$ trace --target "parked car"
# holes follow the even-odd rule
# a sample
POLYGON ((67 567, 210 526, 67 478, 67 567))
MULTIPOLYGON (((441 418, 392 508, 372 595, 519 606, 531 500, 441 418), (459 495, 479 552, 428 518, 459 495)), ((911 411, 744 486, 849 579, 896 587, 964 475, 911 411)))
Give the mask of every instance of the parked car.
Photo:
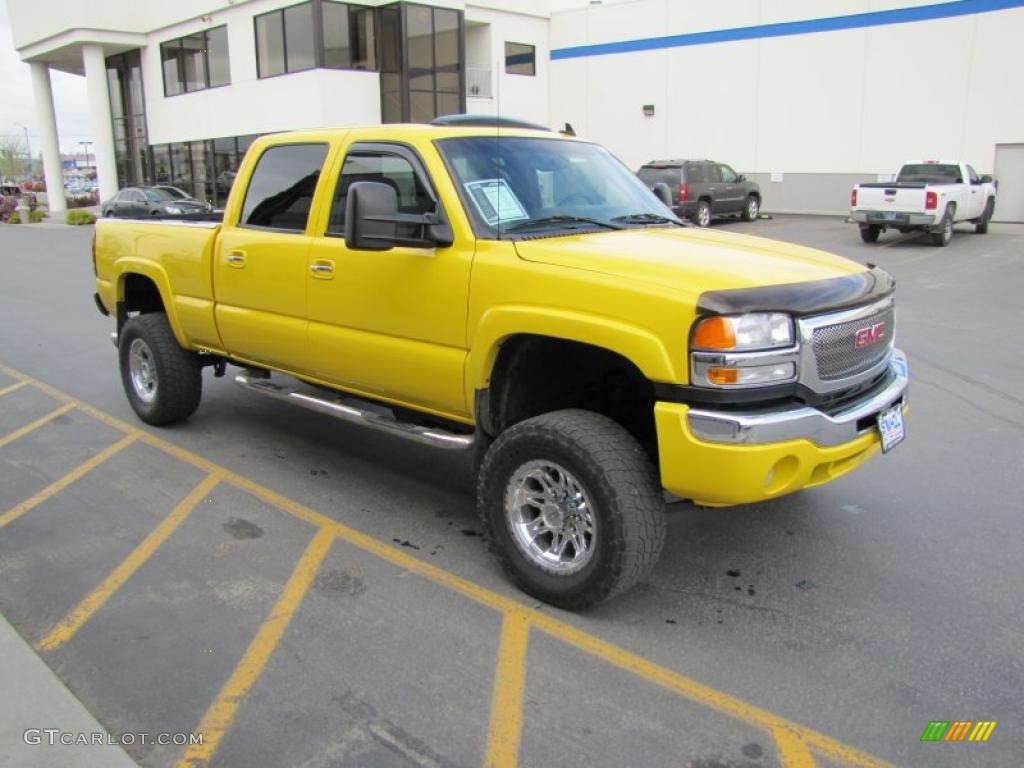
POLYGON ((676 160, 653 160, 640 168, 636 174, 654 192, 656 185, 664 184, 667 188, 672 200, 663 200, 677 215, 689 219, 701 227, 708 226, 714 217, 738 215, 747 222, 758 218, 762 199, 759 185, 734 171, 730 166, 707 160, 676 160))
POLYGON ((943 247, 951 241, 955 223, 967 221, 973 222, 977 234, 986 234, 996 201, 996 186, 991 176, 977 174, 971 165, 960 162, 928 160, 910 162, 903 165, 894 182, 863 183, 854 187, 851 194, 851 218, 859 224, 861 237, 866 244, 875 242, 881 233, 891 227, 905 233, 916 230, 928 232, 933 245, 943 247))
POLYGON ((28 205, 29 209, 33 211, 38 207, 38 200, 35 193, 22 191, 21 186, 14 184, 5 184, 0 186, 0 197, 4 198, 8 200, 7 206, 13 211, 22 200, 28 205))
POLYGON ((112 198, 104 202, 101 207, 101 215, 105 217, 127 217, 181 215, 212 212, 212 206, 205 202, 192 199, 179 199, 160 187, 128 187, 123 189, 112 198))
POLYGON ((908 364, 895 341, 894 281, 884 271, 811 249, 723 232, 712 239, 694 232, 655 200, 641 181, 599 145, 478 116, 491 124, 453 125, 449 116, 429 127, 394 125, 262 136, 243 159, 224 218, 186 226, 154 220, 100 219, 93 252, 97 307, 112 318, 126 397, 141 421, 158 426, 186 420, 200 405, 204 366, 223 376, 228 363, 243 368, 234 381, 249 391, 441 450, 465 450, 476 456, 478 507, 492 548, 515 583, 537 598, 571 610, 602 601, 645 579, 665 544, 664 490, 713 506, 765 501, 839 478, 902 440, 908 364))

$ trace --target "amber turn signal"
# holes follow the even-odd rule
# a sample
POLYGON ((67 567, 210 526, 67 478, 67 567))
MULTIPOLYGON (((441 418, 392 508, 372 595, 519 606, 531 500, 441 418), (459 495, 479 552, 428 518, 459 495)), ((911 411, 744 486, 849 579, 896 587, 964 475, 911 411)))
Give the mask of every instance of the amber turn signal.
POLYGON ((739 370, 735 368, 712 367, 707 370, 706 375, 709 382, 716 385, 726 385, 739 383, 739 370))
POLYGON ((727 317, 715 316, 703 320, 698 324, 693 337, 693 347, 698 349, 725 350, 736 348, 736 339, 733 324, 727 317))

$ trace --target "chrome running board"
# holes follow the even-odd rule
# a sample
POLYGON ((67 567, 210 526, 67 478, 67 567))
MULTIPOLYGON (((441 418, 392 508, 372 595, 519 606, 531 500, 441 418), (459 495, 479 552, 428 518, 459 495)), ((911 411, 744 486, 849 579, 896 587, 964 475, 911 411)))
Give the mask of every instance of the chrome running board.
POLYGON ((352 423, 366 426, 381 432, 394 435, 437 448, 449 450, 469 450, 473 445, 475 437, 471 434, 459 434, 408 422, 399 421, 392 410, 386 406, 375 404, 352 396, 340 395, 329 398, 301 391, 296 388, 275 383, 255 372, 237 374, 234 381, 241 387, 352 423))

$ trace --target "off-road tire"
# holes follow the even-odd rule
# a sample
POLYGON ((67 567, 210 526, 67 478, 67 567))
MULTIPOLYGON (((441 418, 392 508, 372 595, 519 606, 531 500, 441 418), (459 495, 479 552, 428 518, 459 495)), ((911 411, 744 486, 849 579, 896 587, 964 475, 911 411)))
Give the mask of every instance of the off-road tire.
POLYGON ((864 243, 874 243, 878 240, 881 230, 881 228, 877 225, 869 225, 860 227, 860 235, 864 243))
POLYGON ((583 410, 559 410, 523 421, 502 432, 488 450, 479 471, 477 487, 478 509, 491 548, 511 580, 526 593, 563 609, 578 610, 625 592, 648 575, 658 560, 665 540, 664 498, 655 468, 638 441, 621 426, 603 415, 583 410), (530 561, 516 543, 506 513, 506 496, 516 472, 530 461, 557 462, 577 479, 587 495, 596 522, 590 559, 580 571, 570 574, 553 574, 530 561))
POLYGON ((133 409, 141 420, 150 425, 165 425, 185 420, 195 412, 200 402, 202 390, 202 369, 198 355, 182 348, 176 340, 165 313, 139 314, 126 321, 119 338, 119 359, 123 387, 133 409), (155 382, 151 402, 146 402, 140 395, 133 382, 129 359, 132 344, 137 338, 144 344, 155 371, 155 382))

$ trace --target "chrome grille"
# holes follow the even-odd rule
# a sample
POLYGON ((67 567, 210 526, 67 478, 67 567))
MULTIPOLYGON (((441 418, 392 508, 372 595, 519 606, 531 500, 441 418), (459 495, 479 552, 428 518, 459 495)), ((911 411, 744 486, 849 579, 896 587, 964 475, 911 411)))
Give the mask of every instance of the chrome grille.
POLYGON ((892 349, 894 334, 894 312, 891 306, 881 312, 869 317, 817 328, 813 330, 812 342, 819 380, 826 381, 848 378, 865 372, 882 362, 892 349), (856 347, 856 335, 859 330, 885 322, 884 340, 862 347, 856 347))

